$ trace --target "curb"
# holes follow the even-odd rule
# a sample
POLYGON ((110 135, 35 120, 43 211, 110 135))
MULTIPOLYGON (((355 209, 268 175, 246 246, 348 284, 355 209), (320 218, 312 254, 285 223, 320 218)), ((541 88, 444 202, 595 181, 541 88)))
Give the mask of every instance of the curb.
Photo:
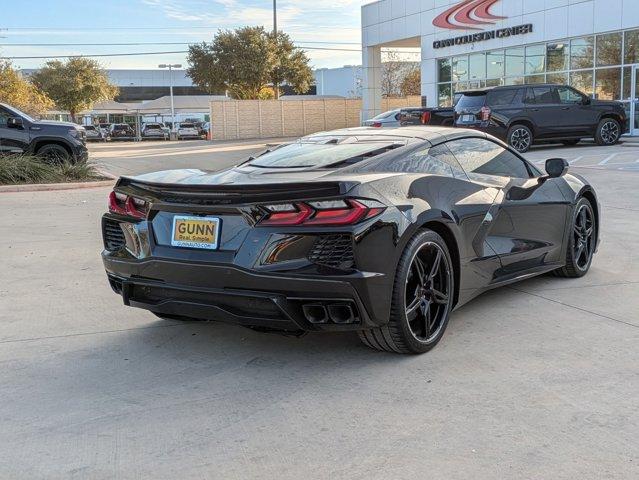
POLYGON ((98 170, 98 171, 101 176, 109 178, 108 180, 89 182, 63 183, 43 184, 29 184, 7 185, 0 185, 0 193, 31 192, 47 191, 83 189, 113 186, 118 177, 106 172, 98 170))

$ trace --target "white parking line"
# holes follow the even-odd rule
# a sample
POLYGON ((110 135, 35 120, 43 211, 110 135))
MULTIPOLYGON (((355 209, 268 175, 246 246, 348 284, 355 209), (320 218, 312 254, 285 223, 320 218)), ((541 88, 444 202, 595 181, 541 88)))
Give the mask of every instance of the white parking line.
POLYGON ((600 162, 599 161, 598 165, 604 165, 608 163, 611 160, 618 154, 616 153, 614 153, 605 158, 600 162))
POLYGON ((569 165, 571 165, 575 163, 583 158, 583 156, 579 156, 571 160, 569 160, 569 165))

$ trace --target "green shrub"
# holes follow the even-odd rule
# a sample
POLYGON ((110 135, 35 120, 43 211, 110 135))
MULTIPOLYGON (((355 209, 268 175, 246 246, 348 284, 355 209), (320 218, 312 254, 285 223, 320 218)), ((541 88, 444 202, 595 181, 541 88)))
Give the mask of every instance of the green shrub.
POLYGON ((59 164, 52 165, 41 158, 29 155, 13 155, 9 156, 0 156, 0 185, 22 184, 33 183, 50 183, 73 182, 101 180, 102 178, 93 165, 83 162, 79 162, 75 164, 66 161, 59 164))

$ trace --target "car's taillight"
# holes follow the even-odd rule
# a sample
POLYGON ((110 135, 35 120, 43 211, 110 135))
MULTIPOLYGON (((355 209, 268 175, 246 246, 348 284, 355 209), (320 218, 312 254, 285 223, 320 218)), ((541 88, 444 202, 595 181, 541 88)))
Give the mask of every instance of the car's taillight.
POLYGON ((140 219, 146 218, 148 211, 148 202, 142 199, 135 197, 126 195, 118 192, 113 191, 109 194, 108 201, 109 212, 121 215, 129 216, 140 219))
POLYGON ((264 207, 268 212, 266 217, 258 223, 263 226, 342 226, 355 224, 365 219, 372 218, 382 213, 386 208, 380 203, 375 201, 356 199, 320 201, 308 202, 297 202, 293 204, 269 205, 264 207))
POLYGON ((378 128, 382 127, 382 123, 378 122, 374 122, 371 126, 377 128, 378 128))
POLYGON ((431 112, 429 111, 427 111, 422 114, 422 124, 426 125, 429 124, 430 124, 431 118, 431 112))
POLYGON ((490 120, 491 110, 489 107, 485 106, 483 107, 482 107, 480 112, 481 114, 481 119, 482 121, 486 121, 490 120))

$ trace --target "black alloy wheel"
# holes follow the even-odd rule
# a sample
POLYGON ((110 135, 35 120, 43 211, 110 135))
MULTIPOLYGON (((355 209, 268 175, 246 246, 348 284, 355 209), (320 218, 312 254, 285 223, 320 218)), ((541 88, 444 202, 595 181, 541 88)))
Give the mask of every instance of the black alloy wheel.
POLYGON ((70 155, 68 151, 63 147, 59 145, 55 144, 49 144, 42 147, 38 150, 37 155, 41 158, 47 163, 51 165, 59 165, 66 162, 70 160, 70 155))
POLYGON ((616 144, 619 140, 621 135, 621 128, 619 122, 611 118, 606 118, 601 121, 598 126, 595 137, 596 143, 599 145, 612 145, 616 144))
POLYGON ((566 257, 566 265, 557 271, 558 276, 570 277, 574 278, 584 276, 590 268, 596 247, 597 231, 596 217, 591 204, 586 198, 581 198, 576 206, 566 257))
POLYGON ((401 353, 423 353, 433 348, 442 337, 448 323, 449 316, 453 306, 454 286, 454 274, 451 258, 446 244, 438 234, 429 230, 423 230, 410 240, 400 260, 394 286, 390 321, 386 326, 359 332, 360 338, 369 347, 380 350, 401 353))
POLYGON ((533 135, 531 131, 527 126, 523 125, 515 125, 509 130, 507 138, 509 145, 519 153, 524 153, 529 150, 533 143, 533 135))

